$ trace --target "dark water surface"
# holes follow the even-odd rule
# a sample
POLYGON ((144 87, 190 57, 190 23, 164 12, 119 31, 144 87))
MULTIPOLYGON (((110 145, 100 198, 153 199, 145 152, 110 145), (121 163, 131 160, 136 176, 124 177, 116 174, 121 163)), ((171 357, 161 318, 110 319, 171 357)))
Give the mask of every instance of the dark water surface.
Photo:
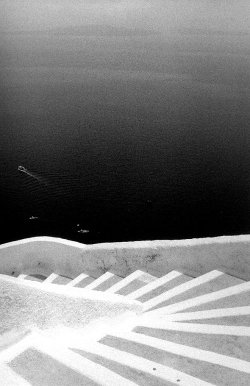
POLYGON ((57 236, 88 243, 107 241, 186 238, 249 233, 250 171, 250 62, 249 33, 214 31, 173 30, 170 35, 98 37, 73 35, 49 36, 37 33, 7 34, 2 38, 1 83, 0 222, 1 228, 0 243, 37 235, 57 236), (17 170, 20 164, 40 178, 40 181, 17 170))

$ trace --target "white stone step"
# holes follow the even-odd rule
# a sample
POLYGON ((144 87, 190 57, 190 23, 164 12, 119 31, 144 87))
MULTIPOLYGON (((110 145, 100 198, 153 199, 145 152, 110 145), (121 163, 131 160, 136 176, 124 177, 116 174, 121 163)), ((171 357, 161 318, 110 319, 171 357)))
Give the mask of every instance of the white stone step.
POLYGON ((174 304, 154 310, 149 312, 155 315, 165 315, 183 311, 185 310, 194 311, 201 311, 216 308, 227 308, 231 306, 235 307, 246 306, 250 303, 250 282, 244 282, 244 283, 230 287, 217 291, 203 295, 174 304))
POLYGON ((250 315, 246 316, 236 316, 220 318, 212 319, 201 319, 197 321, 197 323, 202 324, 212 324, 228 326, 237 326, 250 327, 250 315))
POLYGON ((125 278, 106 290, 106 292, 112 293, 116 293, 124 295, 126 295, 139 287, 143 286, 155 280, 157 278, 145 272, 138 270, 137 270, 125 278))
POLYGON ((250 282, 246 282, 239 286, 229 287, 227 296, 223 296, 223 292, 219 293, 220 297, 219 298, 211 299, 207 305, 205 302, 199 305, 194 305, 196 306, 190 308, 190 311, 206 310, 207 309, 214 308, 212 309, 220 308, 237 307, 246 306, 250 305, 250 282), (235 290, 234 287, 238 287, 235 290))
POLYGON ((86 289, 105 290, 109 288, 110 286, 115 284, 121 280, 123 280, 122 279, 112 273, 108 272, 105 273, 91 283, 86 286, 85 289, 86 289), (106 287, 105 285, 106 283, 106 287))
POLYGON ((214 324, 215 325, 210 324, 188 323, 167 321, 166 318, 157 318, 151 319, 144 319, 143 321, 139 321, 138 327, 136 327, 136 332, 138 328, 144 327, 152 329, 167 330, 182 331, 200 334, 217 335, 226 335, 241 336, 250 337, 250 327, 242 326, 225 326, 214 324))
POLYGON ((197 323, 202 324, 212 324, 228 326, 237 326, 250 327, 250 315, 246 315, 244 316, 235 316, 218 318, 212 319, 214 318, 208 319, 201 319, 197 320, 197 323))
POLYGON ((91 283, 96 280, 96 279, 90 276, 87 276, 87 277, 75 285, 73 286, 79 288, 84 288, 91 283))
MULTIPOLYGON (((122 332, 123 333, 116 333, 111 336, 120 339, 124 339, 130 342, 133 342, 152 347, 162 351, 169 352, 186 357, 197 360, 211 363, 232 369, 250 374, 250 362, 233 357, 225 355, 219 354, 213 351, 198 349, 194 347, 194 342, 190 342, 191 345, 176 343, 166 340, 160 339, 142 334, 134 332, 130 332, 126 333, 122 332)), ((193 340, 199 338, 193 337, 193 340)))
POLYGON ((20 279, 24 279, 29 275, 25 274, 19 274, 17 278, 20 279))
POLYGON ((64 284, 64 285, 71 281, 71 279, 67 277, 53 273, 47 277, 37 274, 20 274, 18 277, 18 279, 30 280, 34 281, 57 284, 64 284))
MULTIPOLYGON (((195 377, 189 375, 183 372, 178 369, 174 369, 168 366, 160 364, 152 360, 149 360, 144 358, 116 348, 110 347, 104 344, 98 343, 94 343, 90 345, 76 349, 74 351, 84 356, 88 356, 89 354, 93 354, 101 358, 103 365, 108 367, 112 365, 110 361, 120 364, 119 371, 122 371, 122 376, 128 376, 130 368, 138 371, 141 379, 143 379, 145 373, 150 375, 150 376, 155 378, 155 382, 152 382, 151 385, 158 385, 158 380, 163 380, 165 384, 172 383, 176 385, 195 386, 211 386, 212 384, 201 380, 195 377)), ((96 358, 92 356, 93 360, 96 358)))
POLYGON ((32 345, 33 341, 33 335, 34 334, 30 333, 24 336, 24 338, 20 340, 16 343, 9 346, 4 350, 0 351, 0 363, 7 363, 11 361, 20 354, 28 349, 32 345))
POLYGON ((53 283, 53 281, 59 277, 59 275, 54 273, 52 273, 42 282, 45 283, 53 283))
POLYGON ((30 383, 20 376, 13 371, 8 365, 0 364, 0 372, 1 382, 1 386, 32 386, 31 383, 30 383))
MULTIPOLYGON (((185 312, 173 314, 170 314, 163 316, 163 320, 167 323, 173 321, 180 321, 200 323, 212 323, 224 325, 245 326, 250 326, 250 306, 246 306, 244 307, 224 308, 210 309, 202 311, 185 312)), ((149 314, 145 314, 145 320, 150 322, 149 314)), ((153 321, 155 318, 153 315, 153 321)))
POLYGON ((107 280, 103 282, 95 288, 95 290, 100 291, 104 291, 104 292, 112 286, 124 279, 120 276, 114 275, 107 280))
POLYGON ((184 283, 174 288, 167 291, 160 295, 155 297, 144 303, 143 302, 144 310, 146 311, 151 309, 157 306, 157 307, 168 300, 186 292, 191 290, 192 289, 205 284, 223 275, 223 273, 219 271, 215 270, 184 283))
POLYGON ((154 291, 157 289, 162 288, 162 292, 164 289, 167 290, 173 288, 173 287, 183 283, 183 282, 188 281, 187 276, 177 271, 173 271, 155 280, 133 292, 127 295, 128 298, 141 301, 144 301, 144 299, 148 300, 148 299, 144 297, 149 294, 154 296, 154 291))
POLYGON ((168 299, 161 303, 160 306, 163 307, 189 299, 205 294, 212 292, 235 285, 240 284, 246 282, 242 280, 223 273, 221 273, 223 274, 217 277, 216 277, 212 280, 202 284, 197 287, 196 286, 190 289, 189 290, 168 299))
POLYGON ((58 277, 54 279, 52 283, 55 284, 62 285, 66 285, 72 281, 72 279, 68 277, 60 275, 58 275, 58 277))
POLYGON ((55 284, 66 285, 72 281, 71 278, 54 273, 52 273, 42 282, 46 284, 50 283, 55 284))
POLYGON ((46 278, 45 276, 37 274, 20 274, 17 278, 17 279, 26 280, 30 280, 34 281, 43 282, 46 278))
POLYGON ((71 280, 71 279, 67 277, 54 273, 52 273, 42 282, 45 283, 49 283, 65 285, 72 281, 71 280))
POLYGON ((75 286, 79 283, 90 276, 86 275, 88 274, 82 273, 75 278, 66 284, 68 286, 75 286))
POLYGON ((124 378, 118 374, 83 357, 69 350, 62 345, 58 345, 58 342, 49 341, 44 339, 37 339, 33 343, 33 347, 22 353, 8 365, 18 372, 33 385, 59 385, 63 386, 70 385, 80 385, 93 386, 97 384, 104 386, 116 385, 127 386, 137 386, 134 382, 124 378))
POLYGON ((250 327, 232 326, 204 325, 200 324, 184 323, 175 322, 177 323, 161 323, 157 322, 151 326, 145 327, 135 327, 134 332, 147 336, 163 340, 166 342, 172 342, 204 350, 207 350, 216 353, 229 356, 247 361, 250 361, 250 327))
POLYGON ((84 273, 81 274, 67 284, 69 286, 73 286, 79 288, 87 288, 85 287, 96 280, 96 279, 84 273))
POLYGON ((216 385, 248 385, 250 370, 249 362, 241 359, 226 355, 219 354, 209 350, 198 349, 192 345, 187 345, 174 343, 168 340, 164 340, 136 333, 116 333, 111 336, 104 338, 101 342, 109 347, 121 350, 123 352, 127 352, 149 360, 153 359, 160 364, 165 364, 178 370, 180 369, 184 372, 201 379, 199 380, 210 382, 216 385))

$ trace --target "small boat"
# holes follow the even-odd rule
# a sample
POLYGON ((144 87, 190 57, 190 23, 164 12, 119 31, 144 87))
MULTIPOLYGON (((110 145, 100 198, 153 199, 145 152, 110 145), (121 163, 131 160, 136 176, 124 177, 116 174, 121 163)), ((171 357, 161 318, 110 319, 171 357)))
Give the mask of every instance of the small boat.
POLYGON ((27 170, 27 169, 22 166, 18 166, 18 171, 25 172, 26 174, 27 170))
POLYGON ((89 233, 89 230, 83 229, 81 229, 76 232, 84 234, 86 233, 89 233))

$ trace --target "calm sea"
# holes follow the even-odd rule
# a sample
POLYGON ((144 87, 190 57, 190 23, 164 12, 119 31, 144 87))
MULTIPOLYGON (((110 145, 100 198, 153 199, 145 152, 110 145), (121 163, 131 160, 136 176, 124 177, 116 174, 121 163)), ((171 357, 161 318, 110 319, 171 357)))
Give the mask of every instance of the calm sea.
POLYGON ((194 31, 190 29, 177 29, 161 34, 131 34, 118 36, 71 33, 58 34, 40 33, 5 34, 1 39, 1 88, 0 183, 1 187, 0 206, 0 243, 38 235, 58 236, 86 243, 154 239, 173 239, 250 233, 250 175, 249 171, 250 159, 250 63, 249 34, 238 31, 194 31), (20 165, 26 168, 29 174, 17 170, 20 165))

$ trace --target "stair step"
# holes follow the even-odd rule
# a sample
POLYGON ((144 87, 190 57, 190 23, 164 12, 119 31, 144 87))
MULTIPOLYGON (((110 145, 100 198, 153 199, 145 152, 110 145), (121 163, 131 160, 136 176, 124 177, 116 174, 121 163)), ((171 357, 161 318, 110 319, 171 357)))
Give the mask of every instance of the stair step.
POLYGON ((88 274, 82 273, 68 283, 65 285, 70 286, 75 286, 79 283, 90 276, 86 275, 88 274))
POLYGON ((249 362, 229 356, 220 354, 206 350, 199 349, 192 346, 174 343, 160 339, 155 338, 136 333, 117 334, 103 338, 101 342, 109 347, 121 350, 148 360, 153 360, 160 364, 167 364, 175 369, 180 369, 185 372, 200 379, 202 381, 210 382, 216 385, 238 385, 239 378, 243 385, 248 385, 250 371, 249 362))
POLYGON ((198 305, 194 305, 194 307, 190 307, 189 311, 196 310, 206 310, 211 308, 215 309, 216 308, 224 308, 233 307, 248 306, 250 303, 250 282, 246 282, 242 284, 247 284, 247 287, 234 286, 236 290, 238 289, 242 289, 243 290, 238 292, 240 293, 234 293, 236 294, 231 293, 231 289, 233 289, 233 287, 229 287, 228 290, 228 294, 226 291, 224 292, 219 293, 219 291, 218 291, 219 295, 223 295, 219 300, 219 298, 212 301, 207 304, 205 302, 202 304, 198 305), (244 288, 248 288, 245 292, 244 288))
POLYGON ((127 297, 131 299, 135 299, 143 303, 177 286, 188 281, 193 279, 193 278, 182 274, 176 271, 173 271, 160 278, 155 280, 139 289, 127 295, 127 297))
POLYGON ((188 312, 197 311, 201 311, 219 308, 227 308, 248 306, 250 301, 250 282, 244 282, 244 283, 230 287, 217 291, 203 295, 164 307, 154 310, 149 312, 149 314, 155 315, 159 314, 164 315, 171 314, 188 310, 188 312))
MULTIPOLYGON (((25 379, 25 386, 31 385, 58 384, 62 386, 72 384, 83 384, 87 386, 118 384, 124 386, 132 385, 151 386, 183 385, 190 386, 220 385, 225 386, 248 386, 250 377, 250 283, 218 271, 213 271, 193 279, 174 270, 160 279, 139 270, 123 279, 108 271, 96 279, 83 273, 73 280, 53 273, 44 280, 45 283, 62 284, 124 295, 142 302, 145 310, 144 314, 131 319, 131 323, 111 330, 111 334, 105 336, 98 342, 78 337, 74 340, 65 340, 65 346, 57 339, 43 339, 43 335, 32 343, 32 347, 25 347, 23 351, 16 350, 16 354, 2 367, 6 378, 14 382, 25 379), (70 349, 65 347, 70 342, 70 349), (128 332, 132 327, 134 331, 128 332)), ((36 280, 36 275, 20 274, 17 279, 36 280)))
POLYGON ((74 349, 73 351, 86 358, 96 363, 105 367, 122 376, 132 380, 139 386, 171 386, 176 385, 176 383, 170 382, 157 378, 146 372, 141 370, 137 370, 137 368, 133 368, 126 365, 122 364, 118 361, 118 362, 113 361, 105 357, 80 350, 74 349))
POLYGON ((215 270, 196 278, 186 282, 165 292, 160 295, 155 297, 144 303, 144 309, 145 311, 156 308, 157 307, 162 307, 163 303, 167 303, 168 300, 172 298, 198 287, 217 278, 218 277, 223 275, 223 273, 215 270))
POLYGON ((218 290, 229 287, 235 285, 243 283, 244 281, 226 274, 222 273, 220 276, 216 277, 210 281, 203 283, 205 284, 199 285, 197 288, 196 286, 188 290, 165 301, 160 304, 161 307, 167 306, 171 304, 181 302, 185 300, 189 299, 205 294, 217 291, 218 290))
MULTIPOLYGON (((0 351, 0 363, 9 363, 16 357, 26 350, 30 348, 33 342, 33 335, 30 331, 26 331, 24 335, 23 333, 23 338, 17 340, 13 342, 12 340, 11 344, 4 350, 0 351)), ((9 332, 10 336, 13 330, 10 330, 9 332)))
MULTIPOLYGON (((205 324, 209 324, 241 326, 250 326, 250 306, 243 307, 225 308, 211 309, 203 311, 184 312, 173 314, 164 315, 163 319, 166 323, 178 321, 179 322, 185 322, 205 324)), ((143 323, 150 323, 151 318, 148 315, 150 314, 145 314, 145 318, 143 318, 143 323)), ((154 322, 155 317, 152 318, 154 322)))
POLYGON ((134 332, 166 341, 180 344, 225 355, 230 356, 247 361, 250 361, 250 328, 248 327, 208 325, 185 323, 167 323, 162 320, 160 324, 159 322, 152 323, 152 327, 135 327, 134 332))
MULTIPOLYGON (((212 324, 228 326, 237 326, 250 327, 250 315, 246 316, 237 316, 216 318, 206 319, 200 319, 194 322, 196 322, 200 324, 212 324)), ((190 322, 188 321, 187 321, 188 323, 190 322)))
POLYGON ((56 273, 52 273, 42 282, 45 283, 53 283, 55 279, 57 279, 59 275, 55 274, 56 273))
POLYGON ((28 382, 23 378, 14 372, 9 366, 2 364, 0 364, 1 385, 2 386, 32 386, 31 383, 28 382))
POLYGON ((96 279, 92 277, 87 275, 86 277, 82 278, 82 280, 78 282, 73 286, 79 288, 84 288, 88 285, 96 280, 96 279))
POLYGON ((51 282, 54 284, 66 285, 72 281, 72 279, 68 277, 59 275, 51 282))
POLYGON ((108 369, 93 362, 79 355, 74 353, 66 348, 59 346, 54 347, 46 342, 39 342, 34 348, 30 348, 11 361, 9 365, 17 373, 33 385, 58 385, 62 386, 75 385, 79 385, 94 386, 99 385, 108 386, 113 385, 132 386, 136 386, 135 383, 124 378, 108 369))
POLYGON ((114 285, 121 280, 122 280, 121 278, 109 272, 106 272, 106 273, 102 275, 84 288, 89 289, 93 289, 103 291, 114 285))
POLYGON ((46 279, 46 277, 42 275, 38 274, 20 274, 18 277, 18 279, 27 280, 42 282, 46 279))
POLYGON ((161 330, 185 331, 193 333, 212 335, 210 334, 219 335, 225 335, 250 337, 250 327, 238 326, 233 326, 229 325, 225 326, 221 326, 216 324, 202 324, 190 322, 191 323, 167 321, 167 318, 156 318, 152 319, 146 319, 140 320, 137 327, 135 327, 136 333, 138 329, 154 329, 158 331, 161 330))
POLYGON ((125 278, 106 290, 106 292, 120 294, 125 296, 131 292, 136 290, 141 287, 157 279, 153 276, 145 272, 138 270, 137 270, 125 278))
POLYGON ((111 287, 112 286, 121 281, 123 278, 119 276, 115 275, 112 276, 112 277, 101 284, 97 287, 94 289, 100 291, 105 291, 111 287))
POLYGON ((197 287, 195 287, 186 292, 176 296, 163 303, 162 306, 165 306, 171 304, 176 303, 202 295, 217 291, 221 289, 240 284, 245 282, 246 281, 233 277, 233 276, 222 273, 223 274, 219 276, 210 281, 203 284, 197 287))
POLYGON ((171 384, 178 385, 178 384, 194 386, 212 386, 211 384, 189 375, 171 367, 160 364, 152 359, 150 360, 128 352, 99 343, 94 343, 85 348, 77 349, 73 349, 73 351, 96 362, 97 361, 107 368, 112 368, 123 376, 128 378, 132 375, 138 385, 141 379, 141 385, 167 385, 171 384), (159 383, 160 380, 164 383, 159 383))
POLYGON ((22 279, 22 280, 26 278, 28 275, 29 274, 19 274, 17 277, 17 279, 22 279))

